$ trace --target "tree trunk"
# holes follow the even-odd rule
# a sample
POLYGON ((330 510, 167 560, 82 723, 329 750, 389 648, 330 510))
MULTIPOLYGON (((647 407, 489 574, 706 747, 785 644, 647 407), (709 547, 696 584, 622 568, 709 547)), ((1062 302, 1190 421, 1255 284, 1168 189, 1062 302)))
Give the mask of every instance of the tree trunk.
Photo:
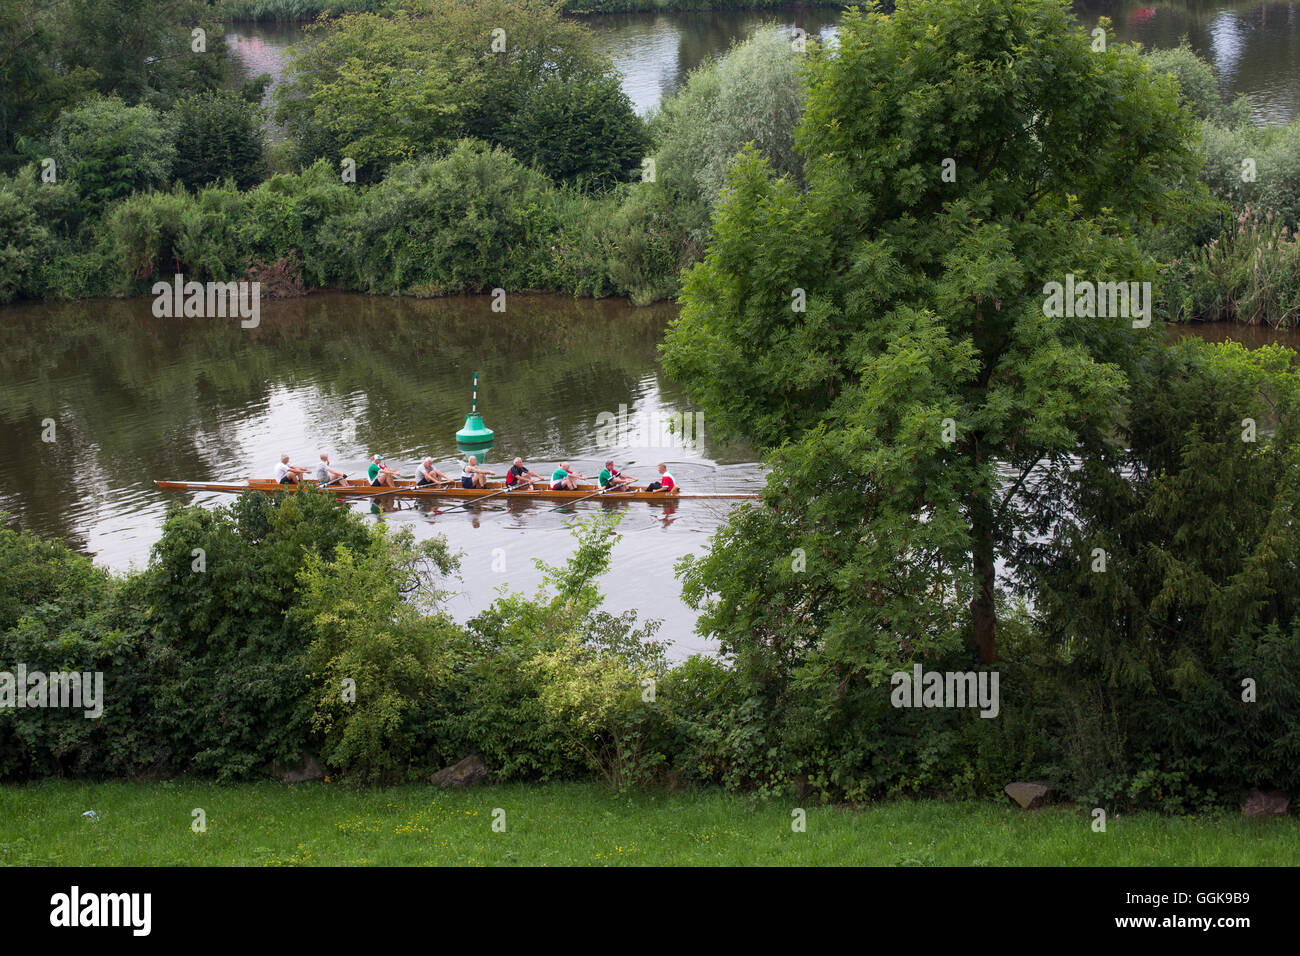
POLYGON ((995 660, 995 634, 996 630, 994 520, 992 505, 986 491, 982 489, 973 493, 970 500, 970 515, 974 540, 972 556, 975 590, 970 606, 973 628, 973 639, 983 664, 992 664, 995 660))

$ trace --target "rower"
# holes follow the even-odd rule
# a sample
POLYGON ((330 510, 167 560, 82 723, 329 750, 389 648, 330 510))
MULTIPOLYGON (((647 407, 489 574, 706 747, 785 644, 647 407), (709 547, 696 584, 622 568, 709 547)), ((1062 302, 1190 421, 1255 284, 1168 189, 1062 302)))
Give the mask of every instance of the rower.
POLYGON ((599 475, 599 482, 602 488, 608 491, 621 491, 637 479, 633 477, 624 475, 614 467, 614 460, 608 460, 599 475))
POLYGON ((287 484, 296 484, 309 472, 305 467, 291 466, 289 454, 282 454, 280 462, 275 469, 274 475, 276 483, 287 484))
POLYGON ((345 473, 331 468, 328 453, 320 453, 320 462, 317 466, 315 472, 315 478, 319 485, 323 486, 339 479, 346 477, 345 473))
POLYGON ((525 466, 520 457, 516 457, 506 476, 506 485, 513 490, 531 490, 534 482, 544 482, 542 476, 532 471, 525 466))
POLYGON ((372 455, 372 461, 368 469, 369 482, 371 486, 392 488, 397 486, 394 479, 401 476, 387 466, 382 455, 372 455))
POLYGON ((417 477, 416 487, 419 488, 435 484, 448 483, 453 480, 433 466, 433 458, 426 457, 417 470, 416 479, 417 477))
POLYGON ((470 455, 463 467, 460 475, 462 488, 467 489, 475 488, 480 489, 485 488, 485 477, 493 474, 490 470, 478 466, 477 456, 470 455))
POLYGON ((647 492, 661 491, 670 492, 678 488, 674 478, 668 470, 666 464, 661 463, 656 466, 660 477, 645 488, 647 492))
POLYGON ((553 472, 551 483, 551 490, 555 491, 566 490, 576 490, 578 479, 584 479, 588 477, 572 471, 568 462, 564 462, 553 472))

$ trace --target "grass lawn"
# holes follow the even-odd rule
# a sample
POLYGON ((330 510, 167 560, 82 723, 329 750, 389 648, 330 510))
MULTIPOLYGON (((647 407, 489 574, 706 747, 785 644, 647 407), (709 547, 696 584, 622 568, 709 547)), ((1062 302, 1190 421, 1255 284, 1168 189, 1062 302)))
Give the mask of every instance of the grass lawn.
POLYGON ((1090 815, 1076 807, 1028 811, 985 802, 899 801, 858 809, 808 806, 805 832, 792 832, 794 801, 762 801, 717 790, 620 795, 594 783, 489 786, 460 792, 417 786, 359 791, 322 783, 287 786, 271 782, 235 785, 182 781, 142 784, 50 781, 32 785, 0 786, 0 865, 632 865, 843 864, 876 865, 1294 865, 1300 861, 1300 822, 1295 819, 1251 820, 1237 816, 1172 818, 1149 814, 1110 816, 1105 834, 1092 832, 1090 815), (191 830, 195 807, 206 811, 206 833, 191 830), (493 832, 494 809, 504 809, 505 832, 493 832), (87 810, 99 811, 98 821, 81 816, 87 810))

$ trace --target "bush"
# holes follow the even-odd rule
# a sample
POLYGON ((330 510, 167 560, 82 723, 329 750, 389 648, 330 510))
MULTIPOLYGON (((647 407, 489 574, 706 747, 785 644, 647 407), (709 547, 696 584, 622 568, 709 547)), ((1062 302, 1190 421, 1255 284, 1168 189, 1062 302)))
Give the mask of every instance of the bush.
POLYGON ((380 527, 360 552, 341 545, 332 558, 310 553, 300 578, 304 596, 296 612, 313 638, 307 656, 316 697, 312 728, 324 734, 323 762, 350 777, 369 783, 406 781, 426 774, 446 757, 432 731, 436 715, 446 706, 445 693, 461 631, 442 615, 432 612, 439 596, 432 589, 433 575, 449 573, 456 565, 440 537, 415 547, 409 528, 390 536, 380 527))
MULTIPOLYGON (((145 698, 148 675, 146 644, 132 583, 117 581, 62 545, 0 527, 0 670, 14 675, 20 663, 28 672, 102 674, 101 715, 89 718, 83 709, 0 707, 0 779, 20 779, 50 775, 130 775, 160 760, 145 698)), ((12 687, 13 693, 27 693, 27 687, 12 687)))
POLYGON ((380 185, 368 189, 355 210, 328 223, 325 233, 326 253, 344 264, 346 285, 371 293, 409 293, 432 295, 480 291, 487 288, 529 289, 543 285, 550 267, 544 251, 556 224, 550 185, 542 175, 523 166, 502 149, 464 140, 446 158, 421 160, 395 167, 380 185))
POLYGON ((536 597, 505 595, 469 623, 472 639, 471 652, 458 667, 453 699, 459 702, 443 726, 458 753, 480 752, 500 779, 557 779, 595 772, 617 787, 647 778, 666 758, 649 745, 648 725, 655 718, 641 698, 643 678, 660 678, 666 669, 663 646, 652 640, 657 621, 637 629, 632 611, 615 617, 600 609, 602 599, 594 582, 608 567, 618 515, 606 514, 574 527, 580 545, 563 568, 541 564, 546 584, 536 597))
POLYGON ((650 142, 644 124, 635 113, 618 77, 612 75, 593 78, 549 78, 527 95, 519 110, 511 117, 501 135, 502 142, 519 160, 533 165, 558 182, 571 183, 585 190, 601 190, 640 177, 641 161, 650 142))
POLYGON ((19 298, 83 297, 106 294, 116 286, 117 270, 94 235, 95 220, 86 220, 87 211, 74 185, 66 180, 42 182, 37 167, 29 164, 10 177, 0 177, 0 303, 19 298))
POLYGON ((93 97, 77 108, 63 113, 56 122, 50 144, 51 155, 56 161, 60 177, 72 182, 88 209, 103 206, 130 193, 165 186, 169 180, 176 154, 173 137, 159 113, 148 105, 128 106, 116 97, 93 97))
MULTIPOLYGON (((297 145, 297 158, 304 163, 323 157, 336 164, 344 157, 355 159, 362 182, 375 182, 393 165, 425 155, 437 155, 467 136, 501 146, 515 116, 531 101, 529 127, 535 129, 561 121, 566 111, 579 103, 600 104, 606 133, 616 137, 600 151, 615 150, 596 166, 625 169, 630 158, 617 156, 618 150, 635 146, 626 137, 632 121, 611 84, 612 66, 585 26, 562 16, 554 6, 538 0, 404 0, 387 16, 369 13, 343 16, 320 28, 315 42, 297 47, 279 99, 278 115, 297 145), (555 104, 535 99, 551 80, 555 104), (495 28, 504 31, 504 48, 493 50, 495 28)), ((591 142, 599 127, 580 129, 576 142, 591 142)), ((573 131, 554 129, 552 133, 568 137, 573 131)))
POLYGON ((1212 66, 1196 54, 1184 38, 1178 47, 1150 50, 1143 56, 1151 73, 1172 74, 1179 84, 1182 100, 1199 118, 1233 125, 1248 121, 1248 102, 1241 96, 1229 104, 1220 91, 1219 81, 1212 66))
POLYGON ((314 694, 305 659, 311 637, 291 611, 300 602, 303 586, 298 577, 308 554, 331 555, 338 546, 359 554, 367 549, 369 534, 361 519, 327 496, 304 494, 275 496, 247 493, 226 509, 172 509, 152 554, 145 588, 156 649, 154 706, 159 724, 177 765, 225 779, 247 778, 269 762, 290 766, 321 742, 312 725, 314 694))
POLYGON ((192 190, 229 179, 241 190, 250 188, 260 182, 264 171, 261 109, 239 94, 221 91, 188 96, 178 101, 167 117, 177 152, 172 174, 180 184, 192 190))
POLYGON ((1286 328, 1300 324, 1300 245, 1293 232, 1270 212, 1261 217, 1249 207, 1231 220, 1229 228, 1219 237, 1171 262, 1165 269, 1160 285, 1162 314, 1174 321, 1232 321, 1286 328))
POLYGON ((1059 473, 1043 490, 1067 504, 1071 518, 1050 540, 1031 546, 1037 568, 1035 613, 1048 640, 1068 663, 1058 680, 1066 706, 1066 785, 1079 798, 1180 810, 1232 803, 1252 786, 1293 790, 1299 781, 1300 734, 1288 715, 1300 704, 1300 678, 1293 663, 1300 650, 1300 606, 1293 584, 1300 561, 1300 533, 1295 524, 1300 492, 1300 374, 1292 351, 1275 346, 1248 351, 1240 345, 1185 341, 1152 355, 1150 375, 1134 383, 1125 447, 1110 460, 1059 473), (1093 573, 1091 557, 1098 546, 1108 554, 1105 574, 1093 573), (1242 689, 1248 679, 1261 690, 1252 701, 1242 689), (1258 425, 1258 434, 1246 439, 1244 418, 1258 425))
POLYGON ((781 31, 770 27, 755 33, 750 39, 733 47, 722 61, 703 65, 691 73, 681 91, 666 100, 651 123, 656 142, 656 176, 675 204, 681 206, 693 239, 701 243, 707 236, 712 213, 725 185, 727 171, 736 155, 750 142, 768 159, 774 175, 800 181, 803 163, 795 149, 795 129, 802 114, 804 89, 798 68, 799 58, 781 31))

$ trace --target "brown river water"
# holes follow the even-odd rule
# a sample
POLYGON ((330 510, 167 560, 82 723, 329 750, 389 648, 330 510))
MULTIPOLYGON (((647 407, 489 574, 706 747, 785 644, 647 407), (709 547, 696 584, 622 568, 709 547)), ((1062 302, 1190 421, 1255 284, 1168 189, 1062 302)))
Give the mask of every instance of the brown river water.
MULTIPOLYGON (((544 296, 511 296, 507 316, 490 312, 490 297, 417 300, 327 293, 263 303, 259 327, 244 330, 237 319, 160 319, 152 316, 151 298, 21 305, 0 309, 0 506, 24 528, 63 538, 113 569, 144 565, 170 501, 224 502, 228 494, 161 492, 153 479, 216 480, 270 474, 282 451, 296 464, 312 465, 323 450, 340 470, 358 474, 377 452, 407 475, 426 453, 447 473, 462 459, 454 437, 470 408, 473 372, 480 373, 479 408, 497 440, 481 459, 500 474, 516 454, 546 475, 557 460, 568 460, 582 474, 595 475, 610 454, 632 475, 649 481, 659 460, 667 463, 685 491, 753 492, 764 480, 752 450, 719 446, 657 362, 657 349, 674 308, 544 296), (667 429, 669 417, 689 413, 689 443, 667 429), (41 440, 52 419, 55 441, 41 440), (622 411, 623 429, 607 426, 622 411)), ((542 580, 531 559, 559 563, 574 547, 567 525, 574 516, 605 508, 623 513, 613 570, 602 583, 610 610, 632 609, 664 621, 661 637, 675 642, 675 657, 709 647, 692 634, 694 614, 680 602, 672 563, 685 554, 699 551, 734 503, 725 500, 577 504, 555 513, 555 503, 519 500, 434 516, 431 502, 403 503, 385 514, 375 502, 353 506, 424 537, 441 532, 464 557, 449 609, 460 619, 488 605, 502 585, 530 593, 542 580)))
MULTIPOLYGON (((0 310, 0 504, 18 526, 61 538, 118 571, 145 564, 170 501, 221 504, 228 494, 161 492, 153 479, 220 480, 270 474, 282 451, 308 466, 325 450, 342 471, 360 472, 371 454, 380 453, 407 475, 426 453, 448 472, 462 458, 454 437, 470 407, 473 372, 480 373, 479 408, 497 440, 482 460, 499 473, 517 453, 541 473, 562 458, 590 476, 610 454, 637 478, 649 478, 657 461, 666 461, 687 492, 755 492, 764 478, 753 450, 714 442, 706 420, 694 419, 690 444, 665 431, 668 417, 695 411, 658 365, 658 347, 675 308, 544 296, 512 296, 507 316, 491 312, 489 296, 424 300, 325 293, 263 303, 260 326, 244 330, 237 319, 155 319, 150 298, 9 306, 0 310), (601 425, 623 407, 627 427, 620 435, 601 425)), ((352 507, 425 537, 441 532, 464 557, 449 608, 460 620, 487 606, 503 586, 530 593, 542 580, 531 559, 557 563, 572 550, 571 518, 605 508, 624 514, 611 571, 602 582, 608 608, 661 619, 675 657, 712 648, 693 633, 694 613, 681 602, 672 566, 683 554, 699 553, 735 503, 723 500, 578 504, 557 512, 553 502, 495 501, 439 516, 430 502, 403 503, 388 512, 367 501, 352 507)), ((1238 326, 1199 326, 1173 333, 1237 339, 1253 346, 1278 340, 1300 350, 1300 333, 1238 326)))

